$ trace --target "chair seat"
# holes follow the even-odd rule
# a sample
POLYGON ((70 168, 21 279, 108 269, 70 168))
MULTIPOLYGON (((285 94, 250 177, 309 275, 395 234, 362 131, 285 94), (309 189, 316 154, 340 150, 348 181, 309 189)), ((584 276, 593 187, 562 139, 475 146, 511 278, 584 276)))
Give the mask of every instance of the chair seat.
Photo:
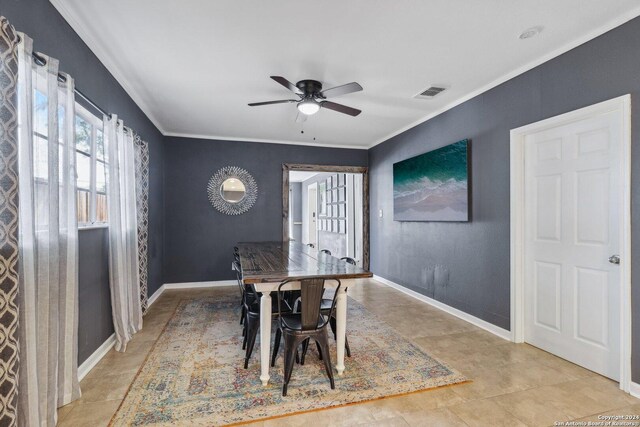
MULTIPOLYGON (((282 319, 286 324, 281 325, 288 330, 298 331, 296 330, 302 331, 302 325, 301 316, 298 312, 294 314, 288 314, 282 315, 282 319)), ((317 327, 319 328, 323 326, 323 325, 327 320, 327 316, 319 316, 317 327)))

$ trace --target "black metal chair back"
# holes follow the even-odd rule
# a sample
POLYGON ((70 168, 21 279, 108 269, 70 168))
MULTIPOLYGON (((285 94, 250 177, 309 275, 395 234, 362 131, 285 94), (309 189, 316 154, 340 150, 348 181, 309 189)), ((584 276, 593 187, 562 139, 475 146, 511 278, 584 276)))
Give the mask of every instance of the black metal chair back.
POLYGON ((319 252, 324 253, 328 255, 332 255, 331 251, 330 251, 326 249, 319 250, 321 251, 319 252))
POLYGON ((244 286, 242 278, 242 272, 241 265, 239 261, 235 260, 233 263, 234 269, 236 274, 236 278, 238 286, 242 296, 244 293, 244 286))
POLYGON ((301 305, 300 310, 301 316, 302 330, 310 330, 318 328, 318 321, 320 317, 320 311, 321 301, 324 290, 324 279, 313 279, 303 280, 301 284, 301 305))
MULTIPOLYGON (((314 330, 322 328, 327 324, 335 308, 336 297, 342 283, 337 279, 326 279, 338 281, 338 285, 333 299, 330 313, 327 318, 323 318, 320 313, 324 288, 325 279, 321 278, 309 278, 300 280, 301 284, 300 309, 300 314, 302 330, 314 330)), ((281 300, 282 298, 282 287, 291 282, 297 280, 291 279, 281 283, 278 288, 278 305, 279 317, 284 326, 290 329, 296 328, 288 324, 282 316, 281 300)))
POLYGON ((356 261, 352 258, 348 257, 343 257, 339 259, 353 265, 356 265, 356 261))

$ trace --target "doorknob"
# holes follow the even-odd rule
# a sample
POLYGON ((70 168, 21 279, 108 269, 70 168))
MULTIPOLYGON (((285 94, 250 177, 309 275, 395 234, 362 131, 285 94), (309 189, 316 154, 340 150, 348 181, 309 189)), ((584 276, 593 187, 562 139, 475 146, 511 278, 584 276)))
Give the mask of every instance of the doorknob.
POLYGON ((620 264, 620 256, 618 255, 613 255, 608 258, 609 263, 616 264, 616 265, 620 264))

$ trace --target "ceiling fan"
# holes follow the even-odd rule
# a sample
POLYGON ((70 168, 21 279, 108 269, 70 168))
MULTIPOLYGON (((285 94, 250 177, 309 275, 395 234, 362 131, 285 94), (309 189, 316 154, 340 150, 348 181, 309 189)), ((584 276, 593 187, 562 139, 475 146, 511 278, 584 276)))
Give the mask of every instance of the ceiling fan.
POLYGON ((335 97, 364 90, 358 83, 354 82, 324 90, 322 90, 322 83, 315 80, 302 80, 296 83, 295 85, 283 77, 277 76, 271 76, 272 79, 297 95, 300 99, 291 99, 253 103, 247 104, 251 107, 257 106, 286 103, 296 103, 298 111, 303 114, 303 119, 318 112, 321 107, 336 111, 347 115, 356 116, 360 114, 361 110, 325 100, 328 98, 335 97))

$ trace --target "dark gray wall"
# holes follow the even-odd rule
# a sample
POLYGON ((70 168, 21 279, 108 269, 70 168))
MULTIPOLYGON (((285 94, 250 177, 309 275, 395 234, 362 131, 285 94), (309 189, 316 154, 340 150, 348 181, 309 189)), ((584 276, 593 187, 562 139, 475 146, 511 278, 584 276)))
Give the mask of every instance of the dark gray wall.
POLYGON ((79 361, 85 361, 114 331, 111 307, 109 284, 108 255, 108 229, 104 228, 79 230, 79 252, 80 256, 79 271, 79 323, 78 340, 79 344, 78 357, 79 361))
POLYGON ((510 328, 510 298, 509 145, 510 129, 626 94, 632 93, 632 164, 632 208, 634 213, 632 226, 633 278, 632 304, 635 310, 633 317, 633 379, 640 382, 640 271, 638 262, 640 254, 640 222, 635 214, 640 204, 640 152, 637 147, 640 138, 635 131, 640 123, 640 18, 634 20, 521 75, 383 143, 370 150, 371 194, 371 266, 375 273, 506 329, 510 328), (471 165, 472 219, 471 223, 394 222, 392 200, 392 163, 455 142, 465 138, 472 139, 471 165), (384 218, 378 218, 378 209, 384 209, 384 218))
MULTIPOLYGON (((59 59, 60 69, 74 76, 76 87, 104 110, 117 114, 126 124, 137 132, 149 143, 150 156, 149 281, 149 295, 162 285, 162 249, 163 213, 162 177, 163 136, 122 88, 115 79, 61 16, 48 0, 0 0, 0 14, 6 16, 14 27, 30 36, 34 41, 34 49, 59 59)), ((91 341, 82 342, 79 351, 79 362, 85 361, 83 355, 91 354, 97 347, 93 348, 96 343, 102 344, 109 335, 105 336, 104 319, 100 316, 111 311, 102 306, 102 310, 94 310, 95 317, 81 319, 80 328, 81 334, 93 337, 91 341)), ((80 288, 80 307, 95 307, 93 293, 86 291, 98 285, 94 282, 86 282, 81 275, 80 288)), ((88 253, 104 255, 97 246, 80 252, 80 265, 89 264, 104 269, 107 264, 89 257, 88 253)), ((101 245, 98 240, 84 241, 84 231, 80 231, 81 243, 101 245)), ((108 271, 103 269, 98 276, 103 277, 108 271)), ((108 290, 108 280, 100 284, 108 290)))
POLYGON ((367 151, 309 147, 292 145, 229 141, 204 140, 168 137, 165 141, 165 244, 164 278, 166 283, 224 280, 233 278, 230 268, 232 247, 239 241, 273 241, 282 239, 282 163, 302 163, 363 166, 367 164, 367 151), (237 166, 245 169, 253 175, 258 185, 259 193, 257 201, 253 208, 243 215, 229 216, 220 213, 212 207, 207 198, 206 186, 209 179, 218 169, 230 165, 237 166))

